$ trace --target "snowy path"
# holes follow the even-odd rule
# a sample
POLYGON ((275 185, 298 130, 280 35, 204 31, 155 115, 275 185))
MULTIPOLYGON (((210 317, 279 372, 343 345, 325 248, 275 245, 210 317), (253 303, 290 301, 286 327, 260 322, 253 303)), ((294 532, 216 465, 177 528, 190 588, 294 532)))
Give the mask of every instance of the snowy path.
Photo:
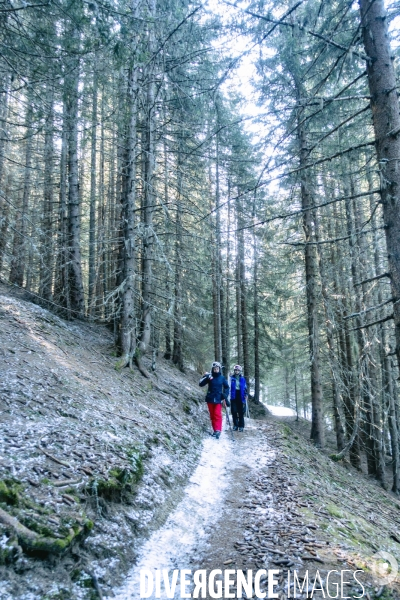
MULTIPOLYGON (((204 441, 200 462, 182 495, 182 499, 163 527, 152 535, 139 551, 139 558, 122 588, 114 590, 117 600, 140 600, 140 571, 145 568, 152 572, 154 580, 157 569, 162 582, 165 570, 170 584, 173 570, 204 571, 209 578, 212 570, 220 572, 206 591, 206 598, 229 597, 225 592, 232 592, 238 584, 238 573, 245 573, 251 577, 258 572, 260 577, 259 594, 268 592, 267 570, 274 570, 277 578, 273 591, 279 594, 280 599, 287 598, 294 584, 293 571, 305 589, 295 597, 304 600, 312 591, 316 600, 329 597, 320 587, 331 571, 337 575, 333 585, 338 585, 340 562, 348 570, 348 564, 342 553, 347 546, 337 546, 326 532, 331 517, 320 515, 321 506, 309 492, 307 475, 304 479, 302 459, 307 456, 316 461, 314 455, 317 451, 311 448, 305 453, 305 442, 300 442, 300 459, 295 459, 289 452, 290 443, 285 429, 277 427, 276 421, 249 421, 243 434, 236 434, 236 441, 232 443, 228 431, 224 432, 219 442, 211 438, 204 441), (225 578, 230 573, 234 583, 225 578)), ((151 599, 182 598, 191 596, 182 594, 179 578, 173 595, 168 595, 161 582, 159 594, 153 593, 151 599)), ((341 597, 360 597, 361 588, 358 580, 348 580, 341 597)), ((237 597, 256 597, 254 588, 247 592, 237 589, 237 597)), ((186 594, 191 594, 194 584, 185 587, 186 594)), ((194 581, 190 575, 185 575, 188 582, 194 581)))
MULTIPOLYGON (((266 454, 254 441, 255 427, 250 420, 244 434, 235 434, 235 442, 232 441, 229 429, 223 432, 219 441, 210 437, 204 441, 200 461, 187 486, 184 491, 183 498, 162 528, 154 533, 141 549, 137 563, 130 573, 124 586, 115 591, 116 600, 138 600, 140 596, 140 571, 147 568, 154 573, 156 569, 166 569, 170 572, 175 569, 195 569, 200 557, 205 555, 222 510, 225 518, 234 509, 229 503, 229 495, 235 482, 235 473, 239 468, 243 471, 264 466, 270 460, 272 453, 266 454)), ((175 598, 180 598, 180 586, 177 584, 175 598)), ((167 598, 162 584, 161 591, 161 598, 167 598)), ((156 598, 155 594, 149 598, 156 598)))

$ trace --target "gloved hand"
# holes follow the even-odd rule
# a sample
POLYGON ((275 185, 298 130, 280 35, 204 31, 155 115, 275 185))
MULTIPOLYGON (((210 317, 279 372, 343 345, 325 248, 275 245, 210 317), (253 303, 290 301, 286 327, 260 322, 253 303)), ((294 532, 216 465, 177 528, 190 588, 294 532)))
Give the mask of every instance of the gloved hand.
POLYGON ((231 403, 229 399, 227 398, 225 398, 225 402, 227 407, 230 407, 231 405, 231 403))

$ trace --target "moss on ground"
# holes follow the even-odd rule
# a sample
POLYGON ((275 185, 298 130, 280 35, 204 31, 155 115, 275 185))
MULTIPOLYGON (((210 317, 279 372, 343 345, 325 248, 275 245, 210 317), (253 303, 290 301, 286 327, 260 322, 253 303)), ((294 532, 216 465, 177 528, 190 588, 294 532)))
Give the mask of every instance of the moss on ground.
POLYGON ((341 510, 335 505, 333 503, 329 503, 326 507, 327 510, 331 516, 339 518, 343 518, 343 514, 341 510))
POLYGON ((22 484, 15 480, 7 479, 0 482, 0 520, 6 531, 11 533, 11 539, 16 541, 0 547, 0 564, 4 564, 17 555, 15 550, 18 545, 27 553, 37 555, 62 553, 70 547, 73 541, 88 534, 93 525, 83 514, 75 519, 69 519, 68 524, 62 522, 54 523, 55 518, 58 522, 58 516, 50 509, 42 506, 31 499, 24 490, 22 484), (53 521, 48 518, 53 516, 53 521))
POLYGON ((16 480, 10 479, 6 479, 4 480, 0 480, 0 502, 8 505, 17 506, 19 502, 19 491, 21 487, 20 483, 16 480))
POLYGON ((13 534, 7 535, 6 529, 0 526, 0 534, 1 538, 0 543, 0 565, 7 565, 12 563, 21 553, 21 549, 18 543, 17 537, 13 534))
POLYGON ((107 478, 95 478, 90 482, 89 487, 91 494, 103 498, 107 500, 120 502, 123 498, 124 494, 133 492, 134 485, 138 483, 142 478, 144 469, 142 457, 136 449, 132 449, 127 452, 130 460, 131 466, 128 468, 114 468, 109 471, 107 478))

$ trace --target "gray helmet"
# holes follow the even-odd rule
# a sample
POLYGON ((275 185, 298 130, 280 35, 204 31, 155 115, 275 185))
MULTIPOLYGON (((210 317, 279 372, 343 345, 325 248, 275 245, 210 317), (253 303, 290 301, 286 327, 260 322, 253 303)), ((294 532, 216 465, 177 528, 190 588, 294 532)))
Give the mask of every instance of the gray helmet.
POLYGON ((221 363, 217 361, 215 361, 212 363, 212 367, 211 370, 215 368, 219 368, 221 371, 221 363))

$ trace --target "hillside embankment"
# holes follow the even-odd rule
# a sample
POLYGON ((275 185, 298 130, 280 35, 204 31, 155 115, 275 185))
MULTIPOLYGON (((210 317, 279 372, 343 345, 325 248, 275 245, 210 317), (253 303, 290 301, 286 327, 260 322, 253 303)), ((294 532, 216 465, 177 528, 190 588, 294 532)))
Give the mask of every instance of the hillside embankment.
POLYGON ((11 293, 8 287, 0 286, 0 599, 95 598, 110 592, 136 558, 136 540, 145 537, 162 523, 177 501, 182 486, 195 466, 207 422, 202 393, 198 386, 198 375, 190 372, 185 376, 165 361, 159 360, 156 371, 148 381, 136 370, 116 371, 113 338, 108 328, 88 323, 64 321, 43 308, 24 300, 22 294, 11 293))
POLYGON ((161 359, 149 381, 135 370, 116 372, 113 339, 107 328, 83 322, 68 322, 10 292, 6 286, 0 287, 0 443, 0 600, 86 600, 109 597, 136 600, 134 564, 151 568, 228 569, 280 569, 277 588, 280 600, 294 594, 286 575, 295 571, 303 585, 308 572, 309 580, 298 597, 352 597, 362 597, 366 600, 400 598, 398 583, 379 578, 377 552, 386 552, 400 563, 400 500, 346 463, 333 462, 327 453, 320 452, 307 440, 308 428, 303 421, 273 418, 251 409, 254 418, 247 420, 245 432, 232 438, 227 428, 218 442, 207 435, 208 419, 196 373, 183 374, 161 359), (145 538, 163 543, 163 530, 184 525, 192 531, 190 539, 178 533, 165 551, 146 554, 145 538), (344 589, 334 587, 346 571, 344 589), (361 569, 360 584, 350 574, 361 569), (175 515, 180 506, 186 507, 183 516, 175 515), (336 579, 328 571, 337 571, 336 579))

